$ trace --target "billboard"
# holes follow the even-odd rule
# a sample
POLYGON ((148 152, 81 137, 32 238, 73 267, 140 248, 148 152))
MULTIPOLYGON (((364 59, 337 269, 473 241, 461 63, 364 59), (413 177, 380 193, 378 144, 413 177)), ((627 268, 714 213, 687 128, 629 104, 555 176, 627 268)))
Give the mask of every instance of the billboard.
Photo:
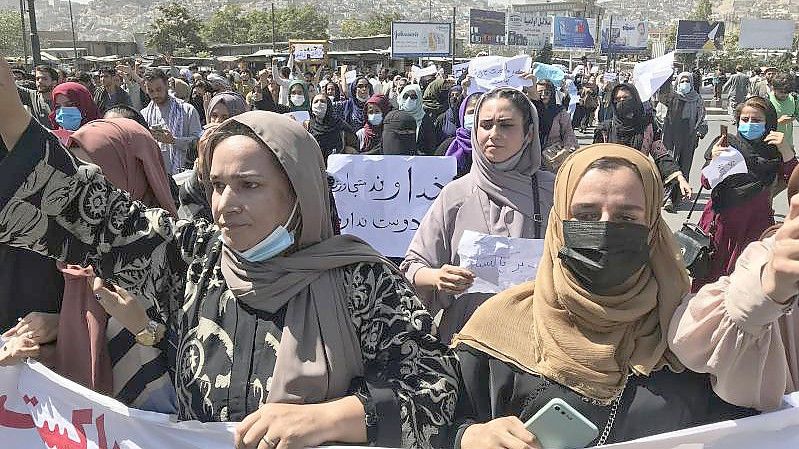
POLYGON ((554 17, 552 25, 552 45, 554 49, 594 51, 596 39, 595 40, 596 19, 590 18, 566 17, 554 17))
POLYGON ((540 16, 529 13, 522 13, 512 12, 507 14, 507 45, 512 45, 529 46, 539 50, 551 41, 552 31, 552 17, 546 16, 540 16))
POLYGON ((679 20, 678 25, 676 41, 676 51, 681 52, 690 52, 719 50, 723 50, 723 43, 725 27, 724 22, 712 22, 685 20, 679 20))
POLYGON ((743 19, 742 19, 741 22, 739 42, 739 48, 746 49, 792 49, 793 37, 795 26, 792 20, 743 19))
POLYGON ((392 58, 431 56, 451 56, 452 23, 412 22, 392 22, 391 37, 391 50, 392 58))
POLYGON ((610 21, 606 21, 603 25, 601 33, 601 53, 606 54, 610 53, 617 54, 638 54, 647 52, 648 28, 647 21, 619 19, 614 17, 612 23, 612 30, 610 27, 610 21))
POLYGON ((502 12, 474 9, 470 9, 470 44, 480 44, 501 45, 505 45, 506 28, 506 14, 502 12))

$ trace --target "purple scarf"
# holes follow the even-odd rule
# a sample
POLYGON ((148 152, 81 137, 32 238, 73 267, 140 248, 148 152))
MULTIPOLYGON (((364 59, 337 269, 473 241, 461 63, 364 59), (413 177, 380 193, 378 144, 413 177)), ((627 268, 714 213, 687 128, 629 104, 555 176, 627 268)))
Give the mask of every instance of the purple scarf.
MULTIPOLYGON (((457 128, 454 139, 449 146, 445 154, 447 156, 456 156, 458 167, 458 173, 468 172, 470 168, 472 147, 471 142, 471 130, 461 127, 457 128)), ((467 105, 472 97, 476 95, 481 95, 481 93, 474 93, 462 101, 459 110, 459 116, 461 125, 464 123, 464 117, 467 105)))

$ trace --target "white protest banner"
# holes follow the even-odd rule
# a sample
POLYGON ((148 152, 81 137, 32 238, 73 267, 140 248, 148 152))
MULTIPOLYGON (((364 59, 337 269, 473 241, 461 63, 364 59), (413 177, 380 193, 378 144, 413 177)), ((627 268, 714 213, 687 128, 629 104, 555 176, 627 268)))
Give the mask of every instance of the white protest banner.
POLYGON ((603 74, 603 81, 608 82, 615 81, 618 77, 617 73, 613 72, 607 72, 603 74))
POLYGON ((469 65, 469 61, 464 63, 456 64, 453 66, 452 73, 453 75, 456 79, 461 77, 464 73, 467 73, 469 65))
POLYGON ((532 57, 525 55, 520 55, 510 58, 499 56, 486 56, 473 59, 470 63, 468 73, 472 77, 469 87, 468 94, 479 92, 486 92, 499 87, 511 87, 519 89, 525 87, 532 86, 533 82, 522 77, 522 72, 530 71, 532 63, 532 57))
POLYGON ((328 172, 335 180, 333 191, 343 233, 357 236, 369 243, 382 254, 391 257, 403 257, 422 219, 445 185, 453 179, 456 173, 456 159, 452 157, 331 155, 328 159, 328 172))
POLYGON ((289 43, 293 48, 293 53, 295 61, 318 60, 324 59, 326 51, 327 41, 300 41, 290 40, 289 43))
POLYGON ((742 154, 735 147, 728 147, 705 167, 702 169, 702 173, 710 185, 711 189, 715 188, 718 184, 731 175, 741 173, 747 173, 748 169, 746 162, 742 154))
POLYGON ((310 113, 307 111, 295 111, 287 113, 284 114, 290 117, 294 120, 300 123, 304 123, 306 121, 310 120, 310 113))
POLYGON ((459 266, 470 270, 475 276, 474 283, 466 293, 497 293, 519 284, 535 279, 539 263, 543 253, 543 239, 535 239, 515 238, 489 235, 468 230, 463 233, 458 246, 459 266))
POLYGON ((344 76, 346 85, 348 86, 354 82, 356 80, 357 76, 357 71, 355 70, 350 70, 352 71, 347 71, 344 76))
POLYGON ((642 101, 648 101, 654 94, 664 83, 670 79, 673 73, 674 59, 674 51, 660 57, 637 63, 634 67, 633 72, 633 76, 634 84, 642 101))
POLYGON ((429 76, 437 74, 438 68, 433 64, 428 66, 424 68, 419 68, 416 66, 412 66, 412 72, 415 78, 419 79, 425 76, 429 76))

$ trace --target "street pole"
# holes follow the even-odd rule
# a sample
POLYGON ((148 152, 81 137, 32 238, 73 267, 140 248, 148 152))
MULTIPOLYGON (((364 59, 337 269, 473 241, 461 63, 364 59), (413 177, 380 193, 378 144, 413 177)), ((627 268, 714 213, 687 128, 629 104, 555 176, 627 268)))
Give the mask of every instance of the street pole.
POLYGON ((453 71, 454 73, 454 68, 456 61, 455 62, 456 56, 456 7, 453 7, 452 14, 452 38, 451 36, 452 42, 452 61, 453 71))
POLYGON ((28 7, 30 27, 31 50, 33 63, 36 66, 41 64, 41 52, 39 38, 37 29, 34 0, 28 0, 28 7))
POLYGON ((78 54, 76 40, 76 36, 74 24, 74 19, 72 7, 72 1, 70 0, 68 2, 70 18, 72 35, 73 48, 74 52, 74 58, 75 70, 77 70, 78 62, 78 54))
POLYGON ((429 21, 432 21, 432 0, 429 0, 429 21))
POLYGON ((275 52, 276 33, 275 18, 275 14, 274 3, 271 3, 271 14, 272 36, 272 46, 273 56, 275 52))
POLYGON ((21 31, 23 50, 24 54, 23 67, 27 66, 28 56, 28 52, 26 31, 25 10, 25 0, 20 0, 21 31))
POLYGON ((606 67, 606 71, 609 71, 610 63, 613 53, 612 49, 613 21, 613 16, 611 13, 610 18, 608 33, 608 51, 606 67))

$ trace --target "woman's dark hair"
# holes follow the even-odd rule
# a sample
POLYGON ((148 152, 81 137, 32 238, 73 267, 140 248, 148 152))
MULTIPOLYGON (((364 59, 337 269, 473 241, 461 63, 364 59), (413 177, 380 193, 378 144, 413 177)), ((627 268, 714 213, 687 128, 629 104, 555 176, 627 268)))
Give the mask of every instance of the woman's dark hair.
POLYGON ((774 107, 770 101, 758 96, 752 96, 745 100, 743 103, 739 104, 735 111, 735 123, 738 124, 742 112, 745 107, 751 107, 759 110, 764 113, 766 120, 766 132, 777 130, 777 114, 774 107))
POLYGON ((167 85, 169 77, 166 72, 158 68, 153 68, 146 71, 144 77, 143 77, 145 81, 149 82, 153 81, 157 79, 161 79, 167 85))
POLYGON ((501 98, 511 101, 516 108, 522 112, 523 123, 529 126, 532 122, 532 109, 530 101, 524 93, 515 89, 499 89, 484 95, 483 105, 488 100, 501 98))
POLYGON ((586 173, 591 170, 599 170, 607 173, 611 173, 621 168, 627 168, 633 171, 643 184, 643 179, 636 165, 626 159, 615 157, 604 157, 596 160, 588 166, 584 173, 586 173))
POLYGON ((787 93, 792 91, 794 87, 794 81, 791 76, 787 73, 783 72, 776 74, 772 80, 772 88, 775 90, 779 90, 787 93))
POLYGON ((58 71, 51 67, 46 65, 40 65, 35 67, 35 71, 47 73, 50 78, 54 81, 58 81, 60 75, 58 71))
POLYGON ((124 104, 116 104, 110 108, 106 111, 104 116, 108 116, 110 114, 133 120, 142 125, 145 129, 149 129, 149 125, 141 113, 132 107, 128 105, 124 104))
POLYGON ((542 79, 537 81, 536 85, 544 87, 550 94, 550 96, 554 97, 555 91, 555 87, 553 83, 549 80, 546 79, 542 79))

